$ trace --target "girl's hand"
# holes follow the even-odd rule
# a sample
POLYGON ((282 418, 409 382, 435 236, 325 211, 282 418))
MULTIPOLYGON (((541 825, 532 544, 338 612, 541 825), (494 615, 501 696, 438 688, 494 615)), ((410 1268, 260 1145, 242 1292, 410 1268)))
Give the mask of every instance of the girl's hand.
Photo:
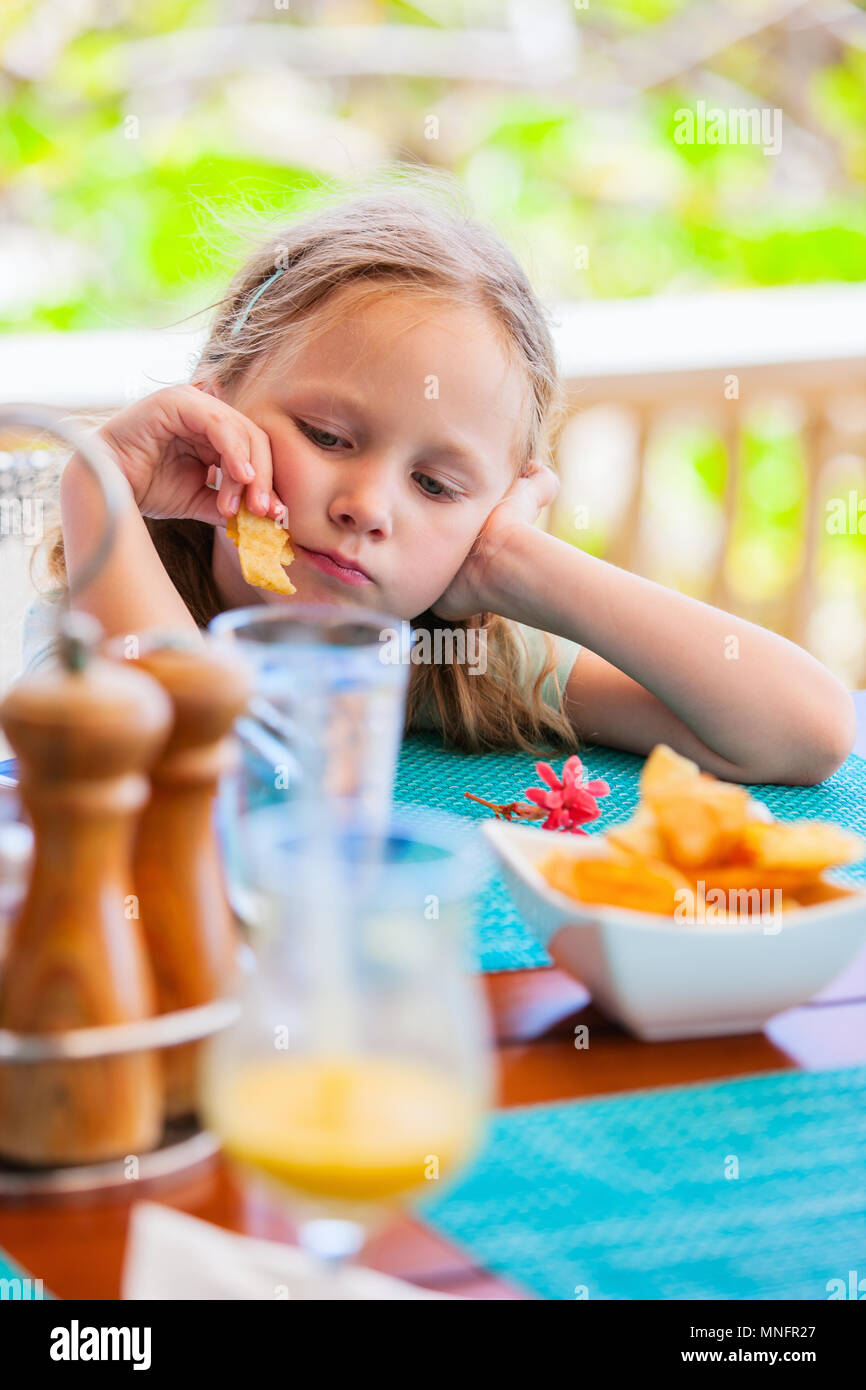
POLYGON ((468 555, 448 587, 432 607, 433 615, 448 621, 460 621, 474 616, 490 607, 487 596, 495 590, 494 581, 496 566, 515 528, 534 523, 540 513, 557 495, 560 485, 559 479, 552 469, 533 460, 491 511, 478 534, 468 555))
POLYGON ((262 429, 232 407, 190 384, 162 389, 121 411, 98 430, 100 438, 106 443, 131 486, 138 509, 145 517, 194 519, 217 525, 238 511, 242 497, 254 514, 278 516, 285 508, 273 491, 272 463, 269 437, 262 429), (218 491, 208 485, 218 468, 222 475, 218 491))

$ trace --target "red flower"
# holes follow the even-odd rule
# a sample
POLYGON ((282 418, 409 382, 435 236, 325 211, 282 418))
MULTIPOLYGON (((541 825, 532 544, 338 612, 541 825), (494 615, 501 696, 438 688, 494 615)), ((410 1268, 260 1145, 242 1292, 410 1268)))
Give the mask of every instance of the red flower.
POLYGON ((563 829, 574 833, 587 834, 581 827, 582 823, 596 819, 601 814, 595 798, 609 795, 609 785, 600 778, 583 784, 583 767, 580 757, 573 755, 564 763, 561 782, 550 765, 544 761, 536 763, 536 771, 550 789, 530 788, 525 792, 530 801, 548 811, 548 816, 541 829, 563 829))
POLYGON ((465 796, 493 809, 497 818, 533 820, 545 819, 541 828, 549 830, 566 830, 572 833, 587 834, 581 827, 582 823, 596 819, 601 814, 595 799, 609 794, 609 784, 598 778, 584 784, 582 761, 577 755, 571 755, 563 765, 561 782, 550 765, 544 761, 536 763, 536 771, 547 785, 547 789, 528 788, 526 794, 532 804, 528 806, 517 802, 495 804, 466 791, 465 796))

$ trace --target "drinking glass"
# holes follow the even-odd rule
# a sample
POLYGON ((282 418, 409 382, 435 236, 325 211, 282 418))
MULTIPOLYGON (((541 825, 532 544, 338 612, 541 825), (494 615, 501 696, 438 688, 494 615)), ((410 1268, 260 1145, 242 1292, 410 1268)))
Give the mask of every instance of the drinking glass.
POLYGON ((404 656, 411 639, 411 624, 394 616, 344 605, 294 604, 260 605, 219 614, 209 625, 214 638, 231 644, 251 671, 255 691, 246 713, 235 724, 240 756, 235 770, 222 778, 217 813, 232 905, 242 921, 255 925, 260 913, 248 870, 260 836, 258 816, 278 806, 282 820, 315 840, 323 825, 360 826, 368 833, 381 834, 389 816, 404 721, 409 668, 404 656))
POLYGON ((468 956, 467 929, 473 900, 489 869, 488 853, 477 833, 460 818, 418 807, 400 807, 391 817, 382 840, 355 825, 315 844, 291 831, 277 809, 260 817, 253 872, 263 905, 263 929, 256 937, 256 965, 243 984, 239 1022, 209 1043, 203 1086, 205 1117, 232 1160, 275 1186, 293 1204, 301 1246, 333 1269, 359 1253, 366 1235, 415 1194, 454 1177, 479 1144, 491 1083, 491 1048, 483 998, 468 956))

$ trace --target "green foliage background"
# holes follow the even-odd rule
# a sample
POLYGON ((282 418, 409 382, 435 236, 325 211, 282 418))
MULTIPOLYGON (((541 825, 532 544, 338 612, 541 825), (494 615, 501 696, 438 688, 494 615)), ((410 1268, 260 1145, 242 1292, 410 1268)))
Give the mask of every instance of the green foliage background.
MULTIPOLYGON (((705 287, 789 284, 866 278, 866 50, 836 41, 823 60, 791 74, 774 30, 758 32, 713 56, 710 75, 739 84, 758 102, 783 106, 796 85, 797 121, 816 143, 809 196, 792 196, 779 188, 780 169, 798 157, 787 142, 779 158, 767 158, 757 146, 679 145, 673 141, 676 109, 694 103, 702 81, 688 74, 634 96, 625 106, 584 107, 579 93, 504 90, 502 86, 379 76, 331 83, 328 113, 351 127, 373 131, 389 158, 445 164, 463 177, 480 213, 497 223, 517 248, 529 247, 540 290, 556 297, 629 296, 705 287), (448 138, 425 140, 424 117, 447 103, 448 138), (575 245, 592 248, 587 268, 575 269, 575 245)), ((19 222, 30 223, 79 249, 82 268, 58 287, 48 278, 30 297, 0 308, 0 327, 94 328, 122 324, 161 324, 193 311, 218 292, 232 266, 232 248, 215 223, 245 202, 278 212, 292 207, 298 189, 313 188, 334 173, 314 160, 287 165, 276 137, 272 158, 245 146, 230 96, 237 73, 221 61, 210 81, 185 75, 179 53, 176 78, 158 88, 147 113, 138 113, 133 56, 142 40, 207 32, 244 15, 248 24, 361 23, 448 26, 473 8, 443 0, 425 6, 379 2, 236 6, 223 0, 120 0, 94 7, 95 23, 67 34, 47 69, 33 76, 2 63, 3 54, 40 14, 62 14, 42 0, 9 0, 0 13, 0 197, 19 222), (129 138, 129 117, 140 121, 137 138, 129 138)), ((690 8, 686 0, 593 0, 573 15, 583 39, 580 74, 602 71, 600 54, 637 37, 665 46, 668 24, 690 8)))
MULTIPOLYGON (((501 7, 483 0, 290 0, 101 0, 77 26, 54 0, 7 0, 0 12, 0 196, 6 225, 32 237, 46 269, 0 303, 0 328, 78 330, 177 325, 218 299, 239 253, 231 228, 239 211, 289 213, 310 189, 339 187, 344 175, 333 152, 363 136, 384 160, 449 168, 462 179, 478 213, 499 227, 548 299, 573 299, 866 279, 866 9, 851 3, 845 24, 829 31, 805 7, 762 0, 589 0, 571 13, 581 41, 578 75, 569 90, 489 83, 374 75, 328 79, 283 75, 288 104, 271 113, 275 80, 245 73, 213 36, 225 24, 304 26, 308 24, 412 25, 419 29, 502 22, 501 7), (700 99, 709 105, 779 107, 784 111, 783 152, 768 158, 758 146, 680 145, 673 139, 677 112, 700 99), (626 99, 584 99, 584 83, 597 94, 621 77, 637 44, 650 59, 689 46, 675 27, 696 16, 691 42, 700 39, 717 12, 749 20, 738 40, 683 62, 656 85, 636 79, 626 99), (134 76, 142 45, 163 39, 165 72, 149 84, 134 76), (42 23, 47 60, 28 69, 15 55, 22 35, 42 23), (208 53, 215 42, 213 71, 190 72, 190 53, 208 53), (441 113, 441 138, 424 137, 429 113, 441 113), (66 252, 62 274, 43 246, 66 252)), ((743 443, 739 519, 728 562, 732 583, 754 602, 772 603, 795 579, 805 527, 802 440, 772 409, 749 419, 743 443)), ((675 492, 688 470, 691 487, 719 505, 725 492, 725 454, 712 429, 676 430, 658 444, 675 492)), ((821 582, 866 591, 866 535, 822 540, 821 582)), ((563 532, 565 538, 603 554, 607 537, 563 532)), ((660 578, 693 590, 701 584, 674 569, 660 578)))

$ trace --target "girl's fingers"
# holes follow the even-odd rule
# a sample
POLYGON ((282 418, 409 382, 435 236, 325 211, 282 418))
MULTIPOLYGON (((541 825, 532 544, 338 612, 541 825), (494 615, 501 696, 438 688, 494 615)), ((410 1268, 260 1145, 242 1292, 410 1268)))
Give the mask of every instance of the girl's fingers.
POLYGON ((222 478, 217 499, 220 514, 226 517, 237 513, 242 497, 248 508, 257 515, 276 517, 283 505, 273 492, 273 469, 269 437, 267 433, 232 407, 195 387, 179 388, 178 414, 186 429, 200 437, 205 449, 212 448, 218 455, 222 478))
POLYGON ((249 455, 254 474, 254 478, 247 483, 245 494, 246 506, 258 516, 274 516, 280 504, 273 491, 273 468, 269 437, 264 430, 250 422, 249 427, 249 455))
POLYGON ((557 475, 549 468, 545 466, 538 482, 539 510, 550 504, 558 495, 560 488, 560 481, 557 475))
POLYGON ((244 488, 244 484, 235 481, 224 473, 220 486, 217 499, 218 509, 221 515, 227 518, 236 514, 239 510, 244 488))
POLYGON ((552 491, 553 496, 557 495, 561 487, 561 478, 551 467, 544 465, 544 474, 547 485, 552 491))
POLYGON ((215 527, 223 525, 225 519, 220 514, 218 510, 218 494, 204 487, 198 497, 193 500, 190 514, 190 519, 204 522, 215 527))
POLYGON ((549 466, 533 461, 527 473, 523 474, 520 481, 532 500, 537 509, 536 515, 554 500, 560 489, 560 481, 558 476, 549 466))
POLYGON ((174 388, 177 419, 189 441, 195 444, 195 437, 203 435, 206 442, 217 453, 224 481, 227 474, 230 480, 242 485, 251 483, 256 475, 250 459, 249 432, 258 430, 238 412, 209 394, 192 387, 174 388))

